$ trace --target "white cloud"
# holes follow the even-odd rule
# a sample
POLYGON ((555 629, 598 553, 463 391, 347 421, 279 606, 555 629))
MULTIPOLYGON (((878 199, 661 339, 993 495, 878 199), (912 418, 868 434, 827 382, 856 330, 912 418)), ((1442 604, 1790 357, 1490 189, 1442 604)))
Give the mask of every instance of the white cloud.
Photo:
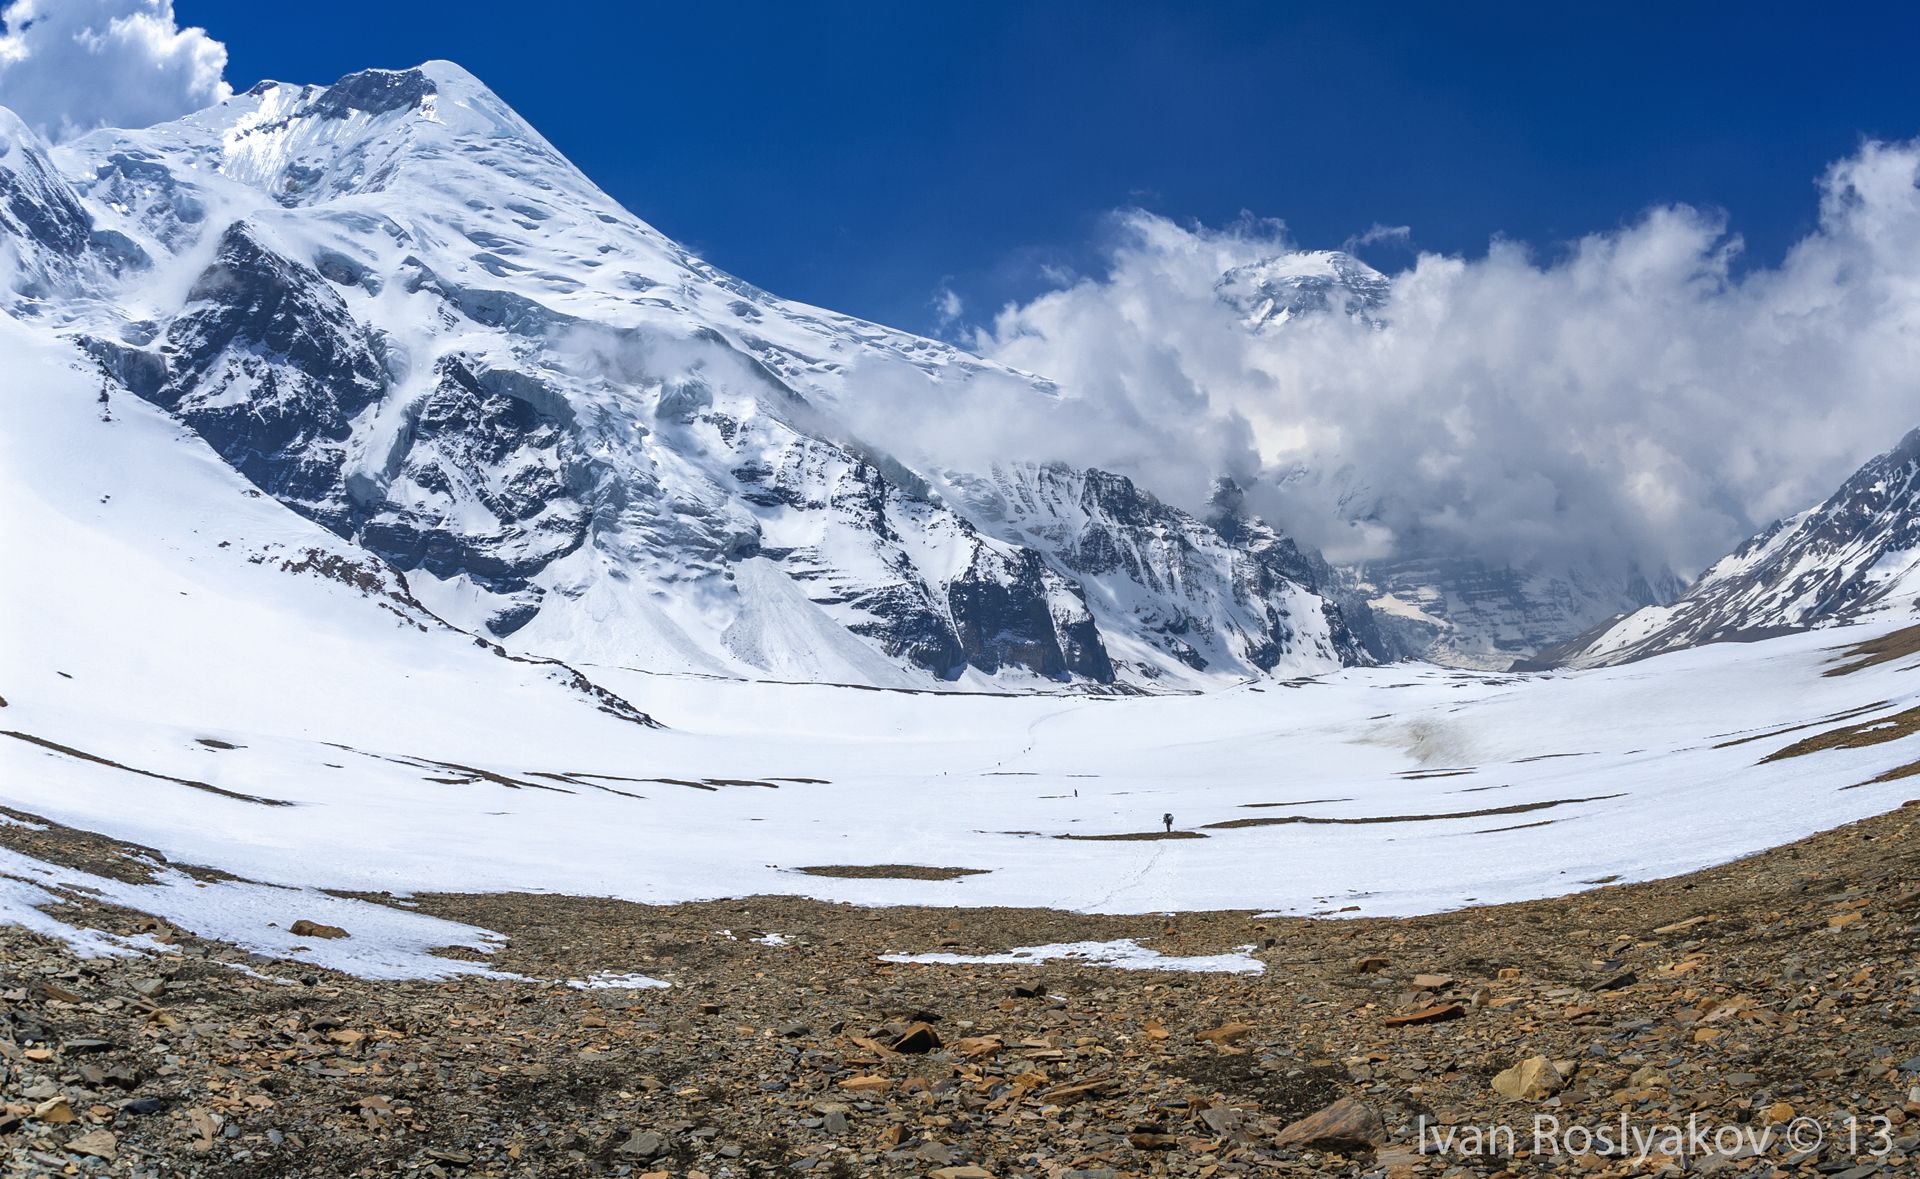
POLYGON ((1070 266, 1053 263, 1044 263, 1039 266, 1039 275, 1051 286, 1066 286, 1077 280, 1077 276, 1070 266))
POLYGON ((199 28, 179 28, 171 0, 16 0, 0 12, 6 31, 0 35, 0 106, 9 107, 43 136, 59 141, 101 126, 143 127, 197 110, 232 94, 223 77, 227 49, 199 28))
POLYGON ((965 307, 963 299, 952 287, 949 280, 944 280, 936 290, 929 304, 935 313, 938 326, 943 333, 958 323, 964 314, 965 307))
POLYGON ((1686 207, 1654 208, 1629 227, 1577 240, 1549 259, 1502 239, 1475 260, 1425 254, 1396 276, 1383 330, 1336 315, 1307 315, 1254 332, 1213 290, 1222 272, 1291 249, 1278 223, 1247 220, 1225 230, 1183 226, 1143 212, 1123 213, 1106 274, 1004 309, 972 342, 985 355, 1058 379, 1064 395, 1054 406, 987 384, 969 402, 866 423, 870 435, 956 465, 1002 458, 1056 458, 1129 472, 1191 507, 1217 472, 1257 481, 1254 504, 1333 556, 1438 547, 1502 560, 1561 555, 1693 572, 1767 521, 1814 504, 1856 467, 1920 421, 1920 143, 1872 143, 1822 177, 1819 226, 1776 267, 1739 270, 1740 241, 1718 216, 1686 207), (1360 504, 1376 510, 1366 531, 1335 523, 1360 504), (1303 463, 1316 477, 1278 485, 1303 463))
POLYGON ((1374 244, 1389 243, 1404 247, 1411 243, 1411 227, 1406 225, 1392 226, 1375 223, 1366 231, 1348 238, 1342 248, 1347 251, 1355 251, 1374 244))

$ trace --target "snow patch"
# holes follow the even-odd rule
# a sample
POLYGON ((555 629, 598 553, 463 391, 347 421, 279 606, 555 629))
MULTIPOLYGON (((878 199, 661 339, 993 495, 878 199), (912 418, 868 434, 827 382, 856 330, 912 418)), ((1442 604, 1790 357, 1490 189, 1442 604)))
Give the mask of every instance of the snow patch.
POLYGON ((897 963, 965 965, 1032 964, 1058 960, 1075 964, 1127 970, 1248 974, 1264 974, 1265 964, 1250 954, 1254 946, 1244 946, 1231 953, 1199 956, 1170 956, 1141 945, 1131 938, 1105 942, 1084 941, 1017 948, 1003 953, 971 955, 944 953, 902 954, 881 955, 879 960, 897 963))
POLYGON ((461 974, 507 977, 477 964, 433 956, 431 949, 455 946, 491 953, 505 944, 502 936, 471 926, 303 888, 230 880, 202 881, 170 868, 157 870, 151 883, 133 883, 47 863, 0 847, 0 924, 16 925, 63 940, 84 956, 112 956, 173 950, 148 937, 124 938, 64 922, 43 911, 62 902, 61 891, 85 893, 88 899, 153 915, 196 935, 268 957, 314 965, 369 979, 429 979, 461 974), (348 930, 345 938, 298 937, 286 928, 301 919, 348 930))
POLYGON ((586 990, 611 989, 664 989, 670 987, 670 983, 637 973, 598 972, 583 979, 566 979, 566 985, 571 988, 586 990))

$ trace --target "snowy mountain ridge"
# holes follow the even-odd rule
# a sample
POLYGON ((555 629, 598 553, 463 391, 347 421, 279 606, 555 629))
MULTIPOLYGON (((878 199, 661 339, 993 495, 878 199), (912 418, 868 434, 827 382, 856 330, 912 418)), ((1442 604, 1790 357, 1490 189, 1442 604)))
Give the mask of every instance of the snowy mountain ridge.
POLYGON ((1920 615, 1920 429, 1915 429, 1890 450, 1868 462, 1824 502, 1796 516, 1774 523, 1713 565, 1672 605, 1648 607, 1621 618, 1565 653, 1560 662, 1580 667, 1623 663, 1667 651, 1725 641, 1748 641, 1821 626, 1920 615))
POLYGON ((1241 312, 1248 327, 1256 331, 1283 324, 1304 315, 1336 312, 1376 327, 1383 325, 1381 314, 1391 293, 1391 279, 1344 251, 1299 251, 1228 269, 1214 286, 1216 296, 1241 312))
MULTIPOLYGON (((50 152, 14 120, 0 127, 0 231, 10 255, 11 314, 83 347, 101 366, 109 395, 134 394, 174 414, 257 488, 401 571, 410 594, 442 619, 525 652, 655 670, 909 687, 997 676, 1009 682, 1197 686, 1250 675, 1306 673, 1375 658, 1341 610, 1318 595, 1326 571, 1256 520, 1217 529, 1128 487, 1125 512, 1093 522, 1073 495, 1027 497, 1016 528, 965 489, 987 482, 918 472, 847 431, 836 411, 860 398, 962 397, 974 383, 1008 384, 1033 397, 1053 397, 1051 384, 924 339, 778 299, 708 266, 620 208, 475 78, 447 62, 362 72, 325 87, 265 83, 205 111, 142 131, 101 130, 50 152), (1097 542, 1128 554, 1122 573, 1087 556, 1097 542)), ((1080 488, 1110 486, 1099 472, 1078 472, 1080 488)))

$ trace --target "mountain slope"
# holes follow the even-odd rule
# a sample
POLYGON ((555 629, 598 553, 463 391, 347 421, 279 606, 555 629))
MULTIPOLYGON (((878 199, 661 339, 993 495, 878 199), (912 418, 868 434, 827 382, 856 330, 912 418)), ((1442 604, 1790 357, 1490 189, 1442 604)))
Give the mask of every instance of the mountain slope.
POLYGON ((1063 527, 1037 526, 1017 535, 977 516, 952 483, 920 474, 852 434, 839 411, 861 399, 958 398, 979 382, 1052 398, 1052 385, 934 342, 778 299, 706 265, 612 202, 475 78, 447 62, 359 73, 326 87, 264 83, 209 110, 143 131, 100 130, 50 154, 12 125, 0 175, 25 212, 0 226, 19 254, 10 308, 85 346, 114 386, 171 411, 259 489, 403 572, 409 591, 441 618, 530 652, 656 670, 910 686, 973 678, 1146 685, 1279 669, 1316 670, 1370 657, 1307 583, 1259 553, 1278 538, 1252 534, 1220 562, 1262 569, 1270 584, 1192 602, 1162 578, 1144 611, 1093 611, 1085 579, 1050 541, 1063 527), (1155 620, 1178 616, 1220 652, 1261 628, 1258 657, 1196 661, 1155 620), (1241 615, 1252 598, 1288 604, 1291 624, 1251 623, 1241 615))
POLYGON ((986 476, 948 475, 958 501, 1003 539, 1046 552, 1062 574, 1079 582, 1102 633, 1134 640, 1115 656, 1147 680, 1163 676, 1165 655, 1194 671, 1257 675, 1288 669, 1309 670, 1318 662, 1365 663, 1379 655, 1350 630, 1342 613, 1317 591, 1332 572, 1259 521, 1240 515, 1238 489, 1223 481, 1215 496, 1215 511, 1209 523, 1164 504, 1122 476, 1058 465, 1019 464, 996 467, 986 476))
POLYGON ((1891 450, 1867 463, 1822 504, 1791 519, 1776 522, 1709 569, 1674 604, 1642 609, 1610 625, 1565 657, 1564 662, 1579 667, 1625 662, 1666 651, 1723 641, 1745 641, 1829 624, 1920 614, 1920 432, 1917 428, 1891 450))
MULTIPOLYGON (((144 726, 205 726, 245 717, 260 733, 402 743, 419 733, 406 718, 445 708, 446 714, 599 733, 618 743, 641 741, 655 727, 648 716, 563 664, 516 656, 443 624, 408 594, 404 582, 382 563, 264 496, 165 413, 134 398, 105 396, 83 353, 0 315, 0 340, 12 381, 7 430, 0 434, 0 489, 8 506, 0 530, 7 561, 0 623, 6 744, 65 745, 65 756, 147 764, 125 735, 144 726)), ((255 793, 260 784, 224 780, 215 771, 205 782, 167 781, 229 795, 255 793)))

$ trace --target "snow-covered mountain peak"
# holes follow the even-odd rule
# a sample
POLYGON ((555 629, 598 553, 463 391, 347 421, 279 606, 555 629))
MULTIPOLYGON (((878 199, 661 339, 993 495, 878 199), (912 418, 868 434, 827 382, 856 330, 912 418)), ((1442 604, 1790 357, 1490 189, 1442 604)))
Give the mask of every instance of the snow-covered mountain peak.
POLYGON ((326 88, 265 82, 229 103, 231 118, 221 133, 222 171, 290 206, 383 190, 404 179, 429 187, 445 187, 480 170, 494 170, 525 186, 535 180, 584 194, 595 191, 552 146, 479 80, 452 62, 435 61, 407 70, 370 70, 348 75, 326 88))
POLYGON ((111 384, 173 412, 257 487, 404 573, 412 593, 442 618, 531 652, 659 670, 903 685, 977 679, 1188 684, 1279 669, 1308 670, 1369 657, 1315 590, 1312 562, 1269 529, 1231 540, 1110 475, 1077 471, 1026 502, 1018 530, 981 515, 904 457, 859 442, 850 410, 965 397, 976 380, 1052 398, 1051 384, 918 337, 781 299, 710 266, 617 205, 471 74, 438 61, 411 70, 358 72, 325 87, 266 82, 205 111, 145 130, 98 130, 41 159, 31 219, 8 227, 29 254, 72 258, 65 274, 46 266, 49 320, 91 354, 111 384), (109 232, 151 263, 137 279, 99 262, 109 232), (1123 556, 1120 566, 1086 558, 1085 537, 1123 556))
POLYGON ((1253 330, 1281 324, 1305 315, 1333 311, 1375 325, 1392 289, 1389 278, 1351 255, 1340 251, 1299 251, 1280 254, 1226 271, 1215 285, 1216 296, 1238 309, 1253 330))

